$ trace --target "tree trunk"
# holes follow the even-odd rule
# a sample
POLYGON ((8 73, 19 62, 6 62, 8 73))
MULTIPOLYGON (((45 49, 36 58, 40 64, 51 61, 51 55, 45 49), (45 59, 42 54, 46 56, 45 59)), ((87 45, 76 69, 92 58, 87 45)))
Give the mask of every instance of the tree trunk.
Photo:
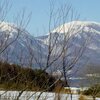
POLYGON ((93 96, 93 100, 96 100, 96 98, 97 97, 93 96))

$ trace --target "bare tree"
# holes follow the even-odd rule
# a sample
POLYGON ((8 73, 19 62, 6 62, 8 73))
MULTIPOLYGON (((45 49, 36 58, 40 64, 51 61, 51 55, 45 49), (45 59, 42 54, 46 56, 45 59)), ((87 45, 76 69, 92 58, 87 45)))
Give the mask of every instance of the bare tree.
MULTIPOLYGON (((68 86, 70 89, 70 84, 68 82, 70 76, 68 74, 69 71, 73 70, 73 69, 82 56, 85 50, 86 46, 87 46, 90 39, 89 37, 87 40, 87 38, 83 41, 82 42, 81 46, 78 48, 74 46, 73 42, 77 40, 75 40, 75 35, 77 35, 82 29, 80 25, 77 29, 77 32, 74 28, 74 27, 77 23, 78 22, 74 22, 70 23, 67 27, 65 23, 69 21, 77 20, 79 16, 74 15, 73 9, 72 9, 71 5, 64 5, 59 8, 55 11, 54 8, 55 7, 53 2, 52 1, 50 7, 50 11, 49 30, 49 34, 47 39, 46 40, 48 41, 44 41, 44 44, 48 45, 47 46, 46 48, 47 52, 46 56, 45 56, 45 62, 44 62, 42 66, 44 67, 43 70, 49 72, 51 71, 51 73, 56 70, 60 70, 61 72, 61 76, 53 83, 56 84, 59 80, 59 79, 63 78, 65 82, 65 86, 68 86), (56 27, 60 25, 62 24, 62 26, 57 28, 56 27), (54 31, 50 31, 53 29, 55 29, 54 31)), ((39 58, 38 56, 38 59, 36 57, 35 59, 39 66, 39 61, 42 61, 42 60, 39 60, 39 58)), ((42 93, 49 89, 47 89, 43 91, 38 98, 39 99, 42 93)), ((43 58, 40 57, 40 59, 43 59, 43 58)), ((42 51, 41 54, 42 56, 42 51)), ((34 60, 34 57, 33 58, 34 60)), ((71 94, 71 91, 70 92, 71 94)), ((71 98, 72 100, 72 97, 71 98)))
MULTIPOLYGON (((70 23, 67 27, 65 23, 70 21, 77 20, 79 16, 76 16, 76 12, 75 15, 72 6, 68 4, 63 5, 59 8, 55 10, 55 6, 53 2, 51 0, 50 5, 50 15, 49 26, 49 33, 47 38, 45 39, 48 41, 43 41, 43 44, 45 44, 45 49, 42 50, 42 47, 38 45, 39 52, 36 56, 36 54, 34 54, 34 51, 31 46, 32 42, 31 38, 30 40, 26 38, 27 41, 26 46, 29 53, 29 58, 27 61, 30 68, 34 65, 34 61, 37 64, 38 68, 42 69, 42 70, 51 74, 56 70, 59 70, 60 72, 59 78, 58 76, 55 80, 55 81, 46 88, 42 90, 42 91, 37 98, 37 100, 39 100, 43 92, 48 91, 55 85, 63 78, 65 83, 61 88, 65 87, 63 86, 68 86, 70 90, 70 85, 68 82, 70 76, 69 76, 68 72, 72 70, 76 67, 77 62, 79 61, 82 56, 85 49, 88 43, 89 39, 85 38, 87 39, 83 41, 80 47, 75 47, 73 43, 75 41, 75 36, 82 30, 80 25, 77 29, 77 32, 74 28, 74 27, 77 23, 78 22, 74 22, 70 23), (46 50, 44 55, 43 50, 46 50), (60 25, 62 26, 57 28, 55 27, 60 26, 60 25), (51 30, 56 29, 53 31, 51 30)), ((12 44, 18 39, 21 33, 25 31, 26 27, 29 22, 30 18, 30 14, 27 18, 27 22, 26 23, 25 17, 25 13, 24 10, 21 16, 18 15, 15 19, 15 23, 16 23, 18 27, 17 30, 17 34, 15 38, 10 42, 8 42, 9 38, 9 36, 5 36, 7 37, 7 40, 2 43, 1 41, 1 51, 0 55, 2 53, 12 44), (5 45, 2 45, 3 44, 5 45)), ((26 85, 26 87, 20 91, 17 97, 17 100, 19 99, 24 92, 25 91, 28 89, 28 85, 26 85)), ((22 53, 18 55, 17 56, 22 64, 20 65, 23 65, 23 55, 22 53)), ((40 83, 42 84, 41 88, 45 86, 50 83, 49 79, 46 80, 49 82, 45 83, 47 82, 40 83)), ((13 79, 17 77, 21 74, 24 76, 24 72, 20 73, 15 77, 13 79)), ((34 82, 35 78, 30 82, 30 84, 34 82)), ((33 93, 29 98, 33 96, 35 94, 33 93)), ((40 76, 41 76, 45 73, 41 73, 40 76)), ((26 80, 26 84, 28 82, 27 78, 26 80)), ((71 100, 72 100, 72 96, 71 95, 71 100)), ((40 90, 39 88, 38 91, 40 90)), ((70 92, 72 95, 71 91, 70 92)), ((24 59, 26 59, 25 57, 24 59)), ((25 61, 24 63, 26 63, 25 61)))
MULTIPOLYGON (((31 15, 31 12, 30 14, 26 16, 25 14, 25 10, 24 10, 17 15, 15 15, 14 20, 14 24, 6 24, 6 21, 5 23, 7 15, 10 10, 11 6, 9 3, 9 0, 1 0, 0 3, 0 31, 1 29, 0 34, 0 61, 1 61, 5 62, 3 61, 9 62, 9 55, 11 55, 11 53, 13 54, 13 53, 12 51, 10 54, 10 49, 9 49, 11 45, 15 43, 20 37, 23 32, 24 35, 25 30, 27 27, 29 23, 31 15), (11 37, 13 33, 14 37, 13 38, 11 37), (5 31, 2 31, 2 29, 5 29, 5 31)), ((6 76, 2 76, 2 70, 0 70, 0 84, 1 82, 2 77, 4 77, 6 76)), ((14 76, 16 77, 11 78, 8 83, 13 80, 17 77, 19 76, 14 76)), ((8 71, 6 74, 7 76, 7 74, 9 75, 8 71)), ((0 98, 1 96, 3 94, 0 94, 0 98)), ((19 75, 22 73, 17 74, 19 75)), ((2 66, 2 65, 0 66, 1 68, 2 66)), ((6 90, 5 93, 7 92, 6 90)), ((13 89, 13 86, 12 87, 13 89)))

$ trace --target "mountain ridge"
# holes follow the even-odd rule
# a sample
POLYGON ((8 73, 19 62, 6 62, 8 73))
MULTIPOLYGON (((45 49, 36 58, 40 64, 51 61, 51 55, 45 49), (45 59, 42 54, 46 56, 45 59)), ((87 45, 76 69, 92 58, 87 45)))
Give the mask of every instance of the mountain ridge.
MULTIPOLYGON (((76 32, 74 38, 76 40, 72 41, 72 44, 76 47, 80 47, 81 45, 81 41, 85 41, 85 39, 87 39, 92 33, 92 37, 93 36, 89 45, 90 46, 85 47, 88 49, 84 52, 87 54, 83 54, 86 56, 82 57, 87 60, 87 59, 91 59, 93 60, 88 62, 92 63, 95 62, 99 64, 100 60, 100 23, 95 22, 91 21, 71 21, 73 22, 66 23, 64 24, 64 28, 67 30, 65 31, 67 34, 68 27, 66 26, 72 26, 71 30, 72 29, 74 28, 74 31, 72 32, 76 32), (79 33, 77 33, 78 31, 76 30, 80 28, 78 27, 81 27, 79 33)), ((25 30, 22 32, 24 33, 22 37, 22 34, 17 41, 9 47, 9 49, 16 48, 14 44, 16 44, 18 49, 19 50, 22 48, 25 48, 21 50, 23 50, 23 52, 28 52, 25 46, 25 43, 26 45, 29 40, 29 45, 30 45, 32 50, 36 53, 33 54, 37 55, 41 54, 41 52, 38 47, 40 47, 42 49, 43 57, 47 55, 47 51, 48 45, 47 41, 49 37, 49 34, 44 35, 42 36, 34 37, 25 30), (31 43, 32 41, 32 45, 31 43), (34 47, 34 51, 33 49, 34 47), (28 35, 25 35, 26 34, 28 35)), ((12 29, 10 28, 9 30, 10 24, 11 23, 2 22, 4 23, 0 26, 4 25, 4 27, 1 27, 0 31, 0 35, 2 33, 7 33, 7 31, 10 31, 14 29, 12 27, 12 29), (8 25, 8 30, 7 28, 8 25)), ((58 27, 51 32, 55 34, 63 34, 63 30, 57 32, 58 29, 62 27, 62 25, 58 27)), ((17 32, 15 28, 14 31, 11 32, 11 34, 15 34, 17 32)), ((17 51, 15 49, 15 53, 20 51, 17 51)), ((13 56, 12 54, 10 57, 13 56)), ((13 24, 10 25, 13 26, 13 24)), ((16 26, 15 24, 14 27, 16 26)))

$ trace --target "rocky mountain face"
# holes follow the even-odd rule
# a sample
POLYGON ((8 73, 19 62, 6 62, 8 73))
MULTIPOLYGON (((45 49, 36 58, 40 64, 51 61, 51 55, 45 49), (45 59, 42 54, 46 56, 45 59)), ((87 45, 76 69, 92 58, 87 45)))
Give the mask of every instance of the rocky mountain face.
MULTIPOLYGON (((60 26, 55 29, 49 33, 43 36, 34 37, 25 30, 20 28, 16 27, 16 25, 10 24, 5 22, 1 22, 0 25, 0 52, 1 52, 0 57, 1 60, 6 61, 11 63, 15 63, 26 66, 39 67, 45 67, 47 61, 49 49, 50 44, 52 48, 53 47, 52 53, 51 53, 49 62, 52 63, 60 54, 65 43, 66 50, 65 55, 66 56, 65 59, 68 67, 75 59, 78 61, 74 64, 82 70, 83 66, 92 65, 100 65, 100 24, 95 22, 81 21, 73 21, 60 26), (5 50, 4 49, 6 48, 7 46, 7 49, 5 50), (77 57, 80 59, 76 59, 77 57), (2 52, 3 50, 5 51, 3 52, 2 52)), ((56 60, 52 65, 51 63, 52 68, 55 66, 59 66, 60 70, 62 65, 61 57, 60 58, 56 60)), ((55 67, 54 70, 56 70, 55 67)))
MULTIPOLYGON (((3 61, 7 61, 7 62, 19 64, 25 66, 30 66, 33 62, 33 56, 34 54, 34 58, 38 55, 40 55, 41 51, 43 54, 44 56, 45 54, 46 53, 42 51, 46 51, 45 50, 45 46, 47 46, 41 42, 42 41, 36 39, 30 34, 25 30, 23 29, 21 29, 12 24, 6 23, 7 22, 3 22, 1 23, 0 24, 0 59, 3 61)), ((35 64, 35 59, 34 62, 35 64)))

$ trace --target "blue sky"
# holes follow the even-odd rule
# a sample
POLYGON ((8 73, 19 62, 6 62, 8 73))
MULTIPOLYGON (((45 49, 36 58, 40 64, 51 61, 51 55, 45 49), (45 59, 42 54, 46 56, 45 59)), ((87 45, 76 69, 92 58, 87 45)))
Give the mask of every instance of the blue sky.
MULTIPOLYGON (((31 34, 35 36, 38 35, 46 33, 48 30, 49 14, 50 0, 12 0, 12 7, 9 13, 8 17, 9 21, 12 21, 12 16, 18 12, 25 8, 26 10, 26 14, 29 14, 27 13, 32 12, 32 15, 31 20, 29 25, 28 30, 31 34)), ((64 4, 63 3, 68 1, 68 3, 72 4, 72 6, 75 10, 76 11, 80 14, 80 20, 84 20, 93 21, 100 22, 100 0, 55 0, 55 3, 56 7, 60 6, 60 4, 64 4)))

